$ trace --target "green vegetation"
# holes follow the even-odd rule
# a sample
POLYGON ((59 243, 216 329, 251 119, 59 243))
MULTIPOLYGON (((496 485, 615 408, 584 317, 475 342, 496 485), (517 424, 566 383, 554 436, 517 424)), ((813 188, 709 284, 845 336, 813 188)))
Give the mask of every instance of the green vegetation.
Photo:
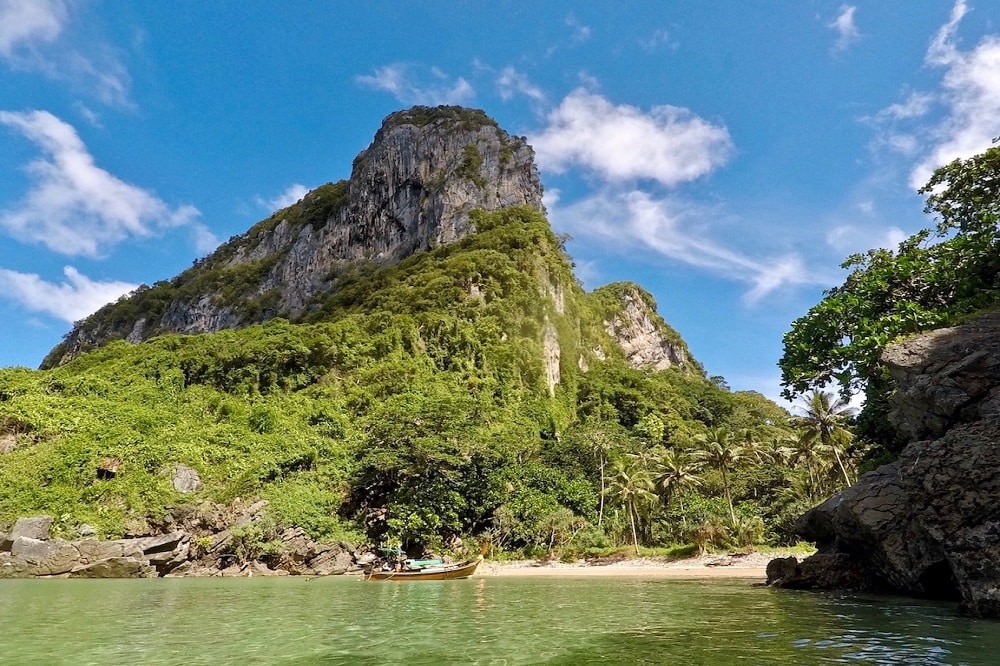
MULTIPOLYGON (((156 522, 167 506, 265 498, 271 522, 235 535, 244 560, 269 552, 281 526, 298 525, 316 538, 383 541, 439 547, 456 537, 490 537, 497 548, 553 557, 670 547, 709 548, 789 541, 791 520, 820 493, 837 488, 854 463, 852 451, 804 435, 785 411, 754 392, 729 392, 721 378, 706 378, 699 367, 652 372, 629 367, 602 324, 628 293, 653 308, 652 298, 633 284, 611 285, 589 296, 579 288, 560 243, 541 214, 527 207, 474 213, 475 234, 387 267, 361 267, 336 277, 335 289, 314 304, 304 322, 282 320, 209 335, 165 335, 136 346, 118 340, 51 370, 0 369, 0 438, 17 446, 0 457, 0 528, 20 516, 44 512, 61 517, 62 525, 92 524, 105 536, 117 536, 156 522), (179 463, 198 469, 205 487, 192 496, 174 492, 169 473, 179 463), (109 456, 123 461, 114 478, 98 480, 95 469, 109 456), (546 349, 558 342, 558 368, 546 367, 546 349)), ((681 337, 661 323, 665 335, 683 348, 681 337)), ((829 416, 840 428, 842 415, 829 416)))
POLYGON ((916 333, 956 323, 969 314, 996 305, 1000 294, 1000 231, 996 225, 1000 216, 1000 147, 993 147, 978 156, 954 162, 937 170, 921 192, 928 195, 925 211, 937 218, 937 228, 923 230, 903 241, 895 252, 880 249, 850 256, 842 266, 851 270, 843 285, 827 291, 822 301, 794 323, 784 339, 784 355, 779 363, 787 395, 838 383, 844 396, 864 389, 868 399, 858 422, 861 437, 877 445, 876 455, 898 452, 903 442, 885 419, 889 381, 880 357, 889 344, 916 333))
POLYGON ((482 110, 450 105, 440 105, 435 107, 421 106, 416 106, 409 109, 396 112, 387 117, 384 126, 396 126, 404 124, 409 124, 421 127, 434 123, 443 122, 459 130, 472 131, 485 126, 498 127, 497 123, 482 110))
POLYGON ((481 173, 483 158, 479 150, 475 145, 469 144, 464 147, 462 160, 454 173, 459 176, 468 179, 480 189, 484 188, 487 183, 486 179, 481 173))

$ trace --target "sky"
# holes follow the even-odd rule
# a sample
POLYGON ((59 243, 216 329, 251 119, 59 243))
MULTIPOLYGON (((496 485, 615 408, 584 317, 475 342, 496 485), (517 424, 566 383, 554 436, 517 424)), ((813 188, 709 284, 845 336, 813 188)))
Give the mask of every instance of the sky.
POLYGON ((846 274, 839 266, 848 255, 876 247, 893 248, 906 236, 931 225, 917 191, 936 166, 983 151, 1000 132, 1000 4, 992 0, 925 1, 633 0, 527 3, 512 0, 431 2, 384 0, 357 2, 230 0, 214 1, 0 0, 0 366, 36 366, 78 320, 138 286, 170 278, 225 241, 321 184, 349 177, 352 159, 368 145, 386 114, 414 105, 459 104, 483 109, 511 134, 526 136, 536 152, 549 219, 557 232, 567 233, 577 275, 588 290, 616 280, 635 280, 655 296, 662 317, 679 331, 710 375, 724 377, 731 387, 779 397, 782 334, 846 274))

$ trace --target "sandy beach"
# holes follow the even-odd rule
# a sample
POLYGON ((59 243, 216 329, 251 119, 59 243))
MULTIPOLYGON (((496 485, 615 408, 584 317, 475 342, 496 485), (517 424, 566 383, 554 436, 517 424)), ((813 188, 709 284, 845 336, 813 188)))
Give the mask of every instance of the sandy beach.
POLYGON ((526 577, 531 576, 554 577, 618 577, 672 579, 732 578, 751 579, 763 583, 766 579, 766 565, 772 559, 783 554, 766 553, 753 553, 745 555, 706 555, 681 559, 653 558, 637 558, 608 563, 590 563, 581 560, 573 563, 534 561, 501 562, 487 561, 482 563, 476 573, 475 577, 526 577))

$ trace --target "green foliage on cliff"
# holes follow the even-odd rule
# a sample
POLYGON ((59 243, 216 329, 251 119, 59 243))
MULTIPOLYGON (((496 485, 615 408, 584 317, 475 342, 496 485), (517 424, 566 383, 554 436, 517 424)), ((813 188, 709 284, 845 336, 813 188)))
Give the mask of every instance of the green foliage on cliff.
POLYGON ((784 353, 779 363, 787 393, 792 394, 837 383, 845 394, 866 389, 868 400, 860 420, 865 436, 892 450, 901 444, 885 419, 887 393, 891 389, 880 356, 889 344, 911 334, 953 324, 972 313, 1000 302, 1000 166, 1000 147, 993 147, 978 156, 954 162, 937 170, 921 192, 928 195, 925 212, 938 218, 937 228, 924 230, 902 241, 895 252, 880 249, 850 256, 842 266, 851 270, 843 285, 827 291, 822 301, 794 323, 784 338, 784 353))
POLYGON ((615 348, 602 322, 627 292, 652 307, 652 298, 634 285, 615 285, 590 296, 581 291, 555 235, 542 215, 528 207, 473 214, 476 234, 386 267, 359 267, 335 278, 336 290, 315 303, 303 323, 274 319, 266 324, 207 335, 165 335, 137 345, 116 341, 50 371, 0 370, 0 442, 13 443, 13 451, 0 454, 0 528, 19 516, 46 512, 70 525, 87 522, 109 537, 155 524, 167 505, 264 497, 276 526, 297 524, 318 538, 358 537, 440 546, 454 536, 488 534, 498 545, 538 552, 559 548, 581 551, 635 542, 649 546, 689 540, 718 545, 787 538, 790 511, 836 484, 840 471, 819 452, 791 448, 794 427, 785 411, 755 393, 733 393, 699 373, 673 368, 660 372, 630 368, 615 348), (198 470, 205 487, 194 495, 181 495, 171 485, 171 470, 180 463, 198 470), (732 449, 731 463, 708 464, 706 442, 720 440, 732 449), (116 477, 99 480, 95 471, 107 457, 123 461, 116 477))

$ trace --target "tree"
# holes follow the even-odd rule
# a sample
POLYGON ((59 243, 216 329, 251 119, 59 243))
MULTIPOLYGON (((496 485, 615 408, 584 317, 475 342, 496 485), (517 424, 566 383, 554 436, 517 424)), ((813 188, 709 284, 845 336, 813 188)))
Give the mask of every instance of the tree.
POLYGON ((823 299, 795 322, 783 340, 783 354, 779 364, 786 398, 837 383, 844 398, 862 390, 868 395, 860 423, 866 423, 865 435, 889 446, 893 433, 878 431, 879 420, 865 417, 884 409, 890 382, 880 357, 885 348, 901 336, 949 325, 963 316, 995 304, 1000 294, 1000 232, 996 226, 1000 215, 1000 147, 995 146, 979 155, 938 168, 921 192, 928 195, 925 212, 937 217, 937 228, 923 230, 901 242, 895 252, 880 248, 848 257, 842 266, 851 271, 841 286, 825 291, 823 299))
POLYGON ((806 411, 805 415, 799 419, 798 424, 801 429, 799 441, 803 448, 816 448, 817 443, 833 455, 846 485, 849 486, 853 483, 845 467, 843 460, 847 448, 854 436, 845 426, 845 421, 855 412, 843 398, 836 398, 830 392, 812 391, 804 400, 806 411))
POLYGON ((610 494, 617 499, 621 507, 628 513, 636 556, 640 555, 636 525, 639 505, 647 501, 655 495, 651 492, 652 484, 647 471, 639 467, 627 467, 620 461, 615 464, 609 490, 610 494))
POLYGON ((737 444, 731 432, 723 426, 709 430, 706 434, 697 436, 702 445, 702 449, 698 452, 702 460, 718 469, 722 476, 724 490, 728 505, 731 523, 735 525, 736 521, 729 480, 729 472, 735 469, 736 464, 744 455, 744 449, 737 444))
POLYGON ((686 452, 670 449, 663 451, 656 461, 653 481, 664 508, 668 507, 671 498, 679 491, 700 485, 701 480, 698 474, 701 464, 686 452))

